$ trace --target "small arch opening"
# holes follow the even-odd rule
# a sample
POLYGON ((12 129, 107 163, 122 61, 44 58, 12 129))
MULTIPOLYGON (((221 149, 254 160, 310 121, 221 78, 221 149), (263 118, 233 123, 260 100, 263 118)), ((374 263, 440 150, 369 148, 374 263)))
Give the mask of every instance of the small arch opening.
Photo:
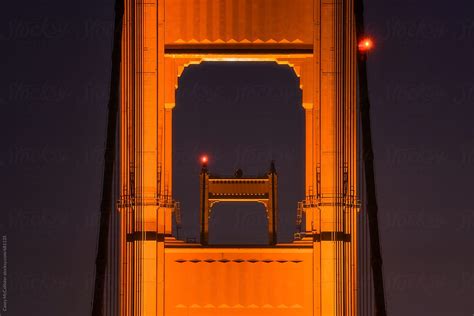
POLYGON ((213 245, 224 244, 249 244, 268 245, 269 241, 267 226, 268 222, 264 205, 257 203, 251 203, 240 202, 236 203, 219 203, 214 206, 211 214, 209 226, 209 244, 213 245))

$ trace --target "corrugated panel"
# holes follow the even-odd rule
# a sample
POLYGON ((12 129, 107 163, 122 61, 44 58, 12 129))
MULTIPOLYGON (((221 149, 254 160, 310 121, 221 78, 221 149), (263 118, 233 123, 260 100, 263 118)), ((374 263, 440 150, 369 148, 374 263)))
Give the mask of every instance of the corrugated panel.
POLYGON ((273 315, 308 315, 312 313, 312 249, 304 250, 295 248, 286 250, 254 249, 247 252, 242 249, 223 249, 216 251, 177 249, 166 254, 165 270, 166 314, 173 315, 273 315))
POLYGON ((166 0, 165 7, 165 41, 167 45, 181 45, 204 44, 210 45, 229 44, 260 44, 311 45, 313 41, 313 0, 166 0))

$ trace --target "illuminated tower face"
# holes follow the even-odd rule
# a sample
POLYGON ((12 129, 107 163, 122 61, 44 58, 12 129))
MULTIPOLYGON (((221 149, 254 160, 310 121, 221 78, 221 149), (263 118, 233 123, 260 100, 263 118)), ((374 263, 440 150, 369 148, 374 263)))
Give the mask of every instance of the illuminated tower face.
POLYGON ((121 208, 121 315, 352 315, 356 314, 356 223, 357 201, 356 173, 355 36, 352 0, 125 0, 121 76, 121 208), (275 244, 274 237, 269 247, 215 247, 205 244, 190 244, 175 240, 172 234, 172 215, 178 209, 172 193, 172 116, 178 80, 187 66, 205 61, 229 62, 250 61, 274 62, 291 67, 299 78, 305 117, 305 199, 299 206, 298 214, 304 224, 302 239, 288 244, 275 244))

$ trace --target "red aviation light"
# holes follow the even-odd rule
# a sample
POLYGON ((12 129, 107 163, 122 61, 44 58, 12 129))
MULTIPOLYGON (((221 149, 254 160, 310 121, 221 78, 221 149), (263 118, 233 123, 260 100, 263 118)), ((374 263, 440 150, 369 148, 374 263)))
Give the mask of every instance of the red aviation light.
POLYGON ((372 50, 374 46, 374 43, 372 39, 368 37, 365 37, 359 42, 358 47, 359 51, 363 53, 366 53, 372 50))
POLYGON ((207 155, 202 155, 200 159, 200 160, 203 165, 206 165, 207 164, 209 159, 207 155))

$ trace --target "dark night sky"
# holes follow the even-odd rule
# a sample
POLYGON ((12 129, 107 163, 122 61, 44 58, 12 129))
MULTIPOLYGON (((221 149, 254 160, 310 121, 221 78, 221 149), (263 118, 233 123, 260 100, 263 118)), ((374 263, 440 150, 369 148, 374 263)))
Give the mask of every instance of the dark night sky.
MULTIPOLYGON (((8 315, 87 315, 90 309, 93 269, 98 229, 97 218, 101 188, 102 156, 105 133, 105 120, 110 68, 113 1, 75 1, 40 0, 4 3, 0 12, 0 120, 0 168, 1 186, 0 233, 8 237, 8 315)), ((369 69, 380 215, 389 315, 471 315, 474 311, 474 253, 473 249, 474 209, 471 201, 474 170, 474 77, 474 2, 470 0, 437 1, 429 0, 368 0, 366 4, 366 22, 377 43, 376 51, 370 56, 369 69)), ((302 187, 293 185, 302 179, 302 113, 297 105, 299 98, 294 75, 285 67, 246 64, 243 68, 226 65, 190 68, 181 80, 175 119, 176 170, 175 190, 185 209, 185 235, 196 237, 197 178, 199 169, 194 159, 202 150, 214 157, 213 172, 232 173, 237 166, 250 174, 265 171, 271 158, 276 159, 282 185, 281 199, 282 239, 289 238, 294 219, 292 206, 302 197, 302 187), (240 131, 242 118, 249 120, 240 131)), ((227 206, 217 208, 214 221, 215 240, 251 242, 243 230, 260 231, 265 227, 261 209, 249 207, 239 211, 227 206), (228 229, 219 229, 216 225, 227 225, 228 229)))

